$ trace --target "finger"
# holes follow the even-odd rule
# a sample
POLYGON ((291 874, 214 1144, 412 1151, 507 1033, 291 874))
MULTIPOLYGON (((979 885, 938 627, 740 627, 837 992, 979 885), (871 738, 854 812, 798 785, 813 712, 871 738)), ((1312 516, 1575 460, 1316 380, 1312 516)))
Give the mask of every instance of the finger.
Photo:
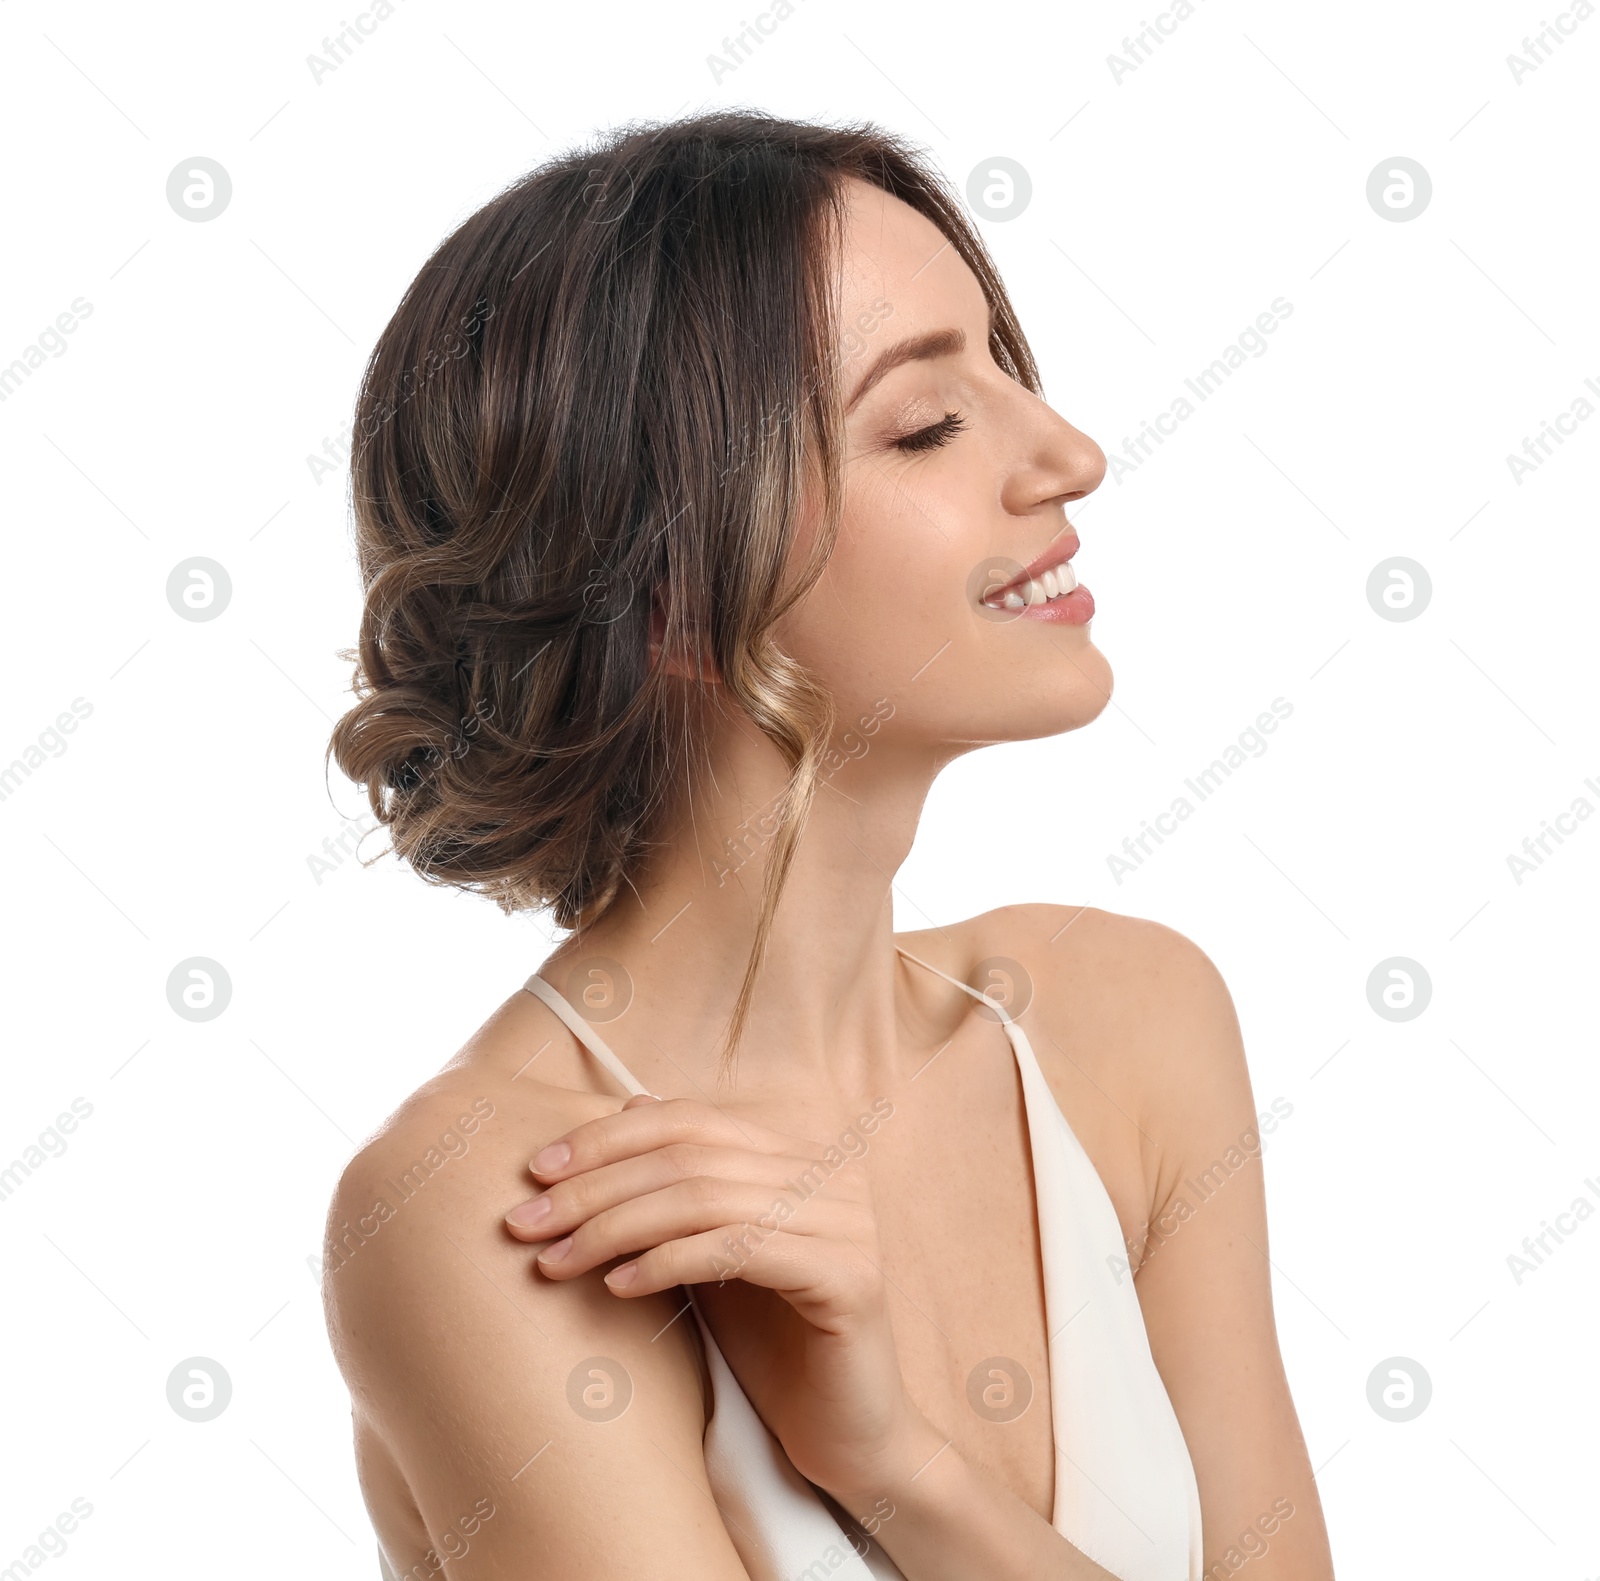
POLYGON ((769 1234, 795 1218, 794 1203, 751 1181, 722 1181, 704 1176, 640 1196, 596 1216, 539 1252, 539 1269, 553 1279, 572 1279, 631 1251, 647 1251, 671 1240, 755 1224, 758 1234, 769 1234))
POLYGON ((699 1233, 731 1227, 730 1252, 736 1240, 747 1246, 785 1227, 791 1234, 815 1236, 872 1237, 872 1222, 864 1203, 840 1199, 815 1199, 797 1204, 787 1193, 756 1182, 699 1177, 635 1197, 578 1224, 564 1236, 556 1229, 539 1232, 548 1242, 538 1256, 538 1267, 552 1278, 573 1278, 616 1258, 699 1233))
POLYGON ((553 1279, 573 1278, 616 1258, 705 1232, 732 1227, 736 1235, 748 1229, 758 1240, 783 1228, 808 1235, 857 1235, 869 1232, 857 1204, 821 1198, 797 1206, 790 1195, 758 1182, 701 1177, 668 1185, 603 1211, 545 1247, 538 1256, 538 1266, 553 1279))
POLYGON ((668 1099, 627 1105, 614 1113, 580 1124, 542 1149, 533 1159, 529 1168, 541 1181, 550 1182, 673 1142, 739 1146, 762 1152, 825 1152, 827 1148, 744 1121, 737 1122, 714 1106, 690 1099, 668 1099))
POLYGON ((880 1286, 881 1278, 872 1256, 853 1240, 797 1234, 782 1229, 769 1233, 754 1233, 750 1226, 732 1224, 664 1243, 613 1269, 604 1277, 608 1288, 621 1297, 647 1295, 678 1286, 723 1282, 732 1278, 779 1293, 803 1316, 813 1321, 829 1312, 847 1312, 860 1308, 880 1286))
POLYGON ((819 1191, 832 1175, 827 1166, 795 1155, 753 1153, 746 1149, 674 1142, 646 1153, 595 1168, 554 1183, 540 1195, 516 1205, 506 1214, 506 1226, 515 1237, 529 1242, 555 1239, 606 1209, 680 1181, 704 1177, 752 1181, 775 1192, 787 1189, 796 1204, 819 1191))

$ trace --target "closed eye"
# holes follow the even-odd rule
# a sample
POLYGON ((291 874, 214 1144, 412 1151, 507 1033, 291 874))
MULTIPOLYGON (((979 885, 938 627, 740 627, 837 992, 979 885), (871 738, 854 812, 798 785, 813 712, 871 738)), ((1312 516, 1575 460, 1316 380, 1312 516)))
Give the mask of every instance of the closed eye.
POLYGON ((899 439, 894 442, 897 449, 908 452, 922 452, 942 446, 968 426, 960 411, 950 411, 937 423, 899 439))

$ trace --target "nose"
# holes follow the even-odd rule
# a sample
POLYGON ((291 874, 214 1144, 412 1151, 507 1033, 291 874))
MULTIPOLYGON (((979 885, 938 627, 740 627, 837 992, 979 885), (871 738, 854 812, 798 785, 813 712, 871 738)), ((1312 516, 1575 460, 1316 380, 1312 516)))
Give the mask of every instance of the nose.
POLYGON ((1006 509, 1014 515, 1027 516, 1086 497, 1100 485, 1107 470, 1107 458, 1097 443, 1034 397, 1034 417, 1024 430, 1023 444, 1016 465, 1007 477, 1001 498, 1006 509))

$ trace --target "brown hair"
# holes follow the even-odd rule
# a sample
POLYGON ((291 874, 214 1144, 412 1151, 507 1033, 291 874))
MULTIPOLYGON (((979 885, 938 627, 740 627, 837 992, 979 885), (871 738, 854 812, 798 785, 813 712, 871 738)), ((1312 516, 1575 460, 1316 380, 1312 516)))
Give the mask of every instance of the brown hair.
POLYGON ((352 474, 356 544, 365 592, 350 711, 336 725, 328 751, 391 831, 392 849, 427 880, 491 895, 505 912, 547 906, 561 928, 582 929, 606 910, 645 854, 676 787, 702 760, 694 719, 647 649, 652 598, 665 610, 667 649, 702 652, 719 681, 694 706, 733 707, 775 744, 790 772, 777 808, 755 940, 724 1046, 736 1047, 785 876, 808 811, 834 720, 828 696, 771 638, 773 624, 814 584, 832 547, 840 510, 843 433, 835 308, 846 176, 876 185, 928 217, 972 269, 994 313, 990 351, 1000 367, 1037 394, 1038 372, 995 268, 952 190, 905 142, 869 124, 838 128, 723 110, 668 123, 631 124, 531 171, 474 213, 441 243, 406 292, 370 356, 357 399, 352 474), (805 491, 820 488, 816 546, 790 584, 783 579, 805 491))

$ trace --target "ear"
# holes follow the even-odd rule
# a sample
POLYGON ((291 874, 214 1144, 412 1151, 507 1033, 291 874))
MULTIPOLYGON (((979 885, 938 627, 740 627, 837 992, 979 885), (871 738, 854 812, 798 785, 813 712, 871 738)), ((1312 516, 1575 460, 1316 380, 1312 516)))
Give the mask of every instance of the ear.
POLYGON ((666 612, 662 585, 658 584, 653 592, 648 627, 648 663, 651 670, 664 663, 664 673, 677 677, 715 683, 717 677, 708 658, 697 665, 698 655, 685 655, 680 651, 665 653, 666 612))

